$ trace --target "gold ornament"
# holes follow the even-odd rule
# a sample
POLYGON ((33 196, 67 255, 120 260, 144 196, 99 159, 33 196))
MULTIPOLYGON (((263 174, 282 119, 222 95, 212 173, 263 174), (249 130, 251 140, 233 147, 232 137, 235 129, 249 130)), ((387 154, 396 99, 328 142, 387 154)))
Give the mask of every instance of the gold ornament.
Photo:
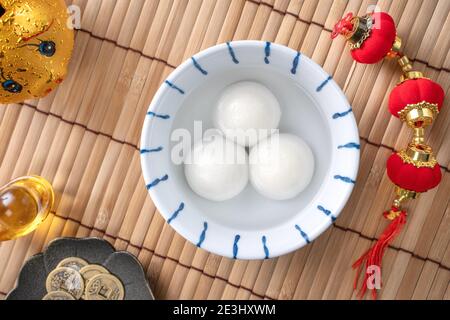
POLYGON ((423 144, 418 144, 410 143, 407 148, 398 152, 398 154, 402 160, 406 163, 411 164, 419 168, 424 167, 433 168, 437 165, 437 161, 433 154, 431 147, 427 145, 423 144))
POLYGON ((416 128, 416 123, 420 122, 422 127, 430 125, 435 119, 439 112, 438 105, 435 103, 430 103, 426 101, 422 101, 415 104, 409 104, 405 106, 402 110, 398 112, 399 117, 401 120, 406 122, 408 126, 412 128, 416 128))
POLYGON ((412 130, 414 130, 412 142, 413 144, 420 145, 425 144, 425 131, 424 127, 416 127, 412 130))
POLYGON ((67 26, 68 18, 67 9, 64 0, 0 0, 0 103, 15 103, 30 99, 43 97, 53 90, 64 79, 72 52, 74 43, 74 32, 67 26))
POLYGON ((412 69, 412 65, 409 59, 406 55, 403 55, 400 59, 399 57, 398 64, 399 64, 401 68, 403 73, 400 78, 400 83, 401 83, 407 80, 419 79, 421 78, 430 79, 428 78, 423 76, 423 73, 419 71, 413 71, 412 69))
POLYGON ((392 209, 388 211, 385 217, 390 220, 392 220, 398 217, 400 213, 399 209, 401 208, 402 203, 410 199, 416 199, 419 197, 420 193, 413 191, 407 190, 397 186, 395 190, 396 194, 396 197, 393 202, 393 207, 397 209, 393 210, 392 209))
POLYGON ((348 43, 351 50, 360 48, 363 43, 370 35, 373 24, 372 16, 369 14, 362 17, 354 17, 351 21, 353 25, 353 29, 347 36, 348 43))
POLYGON ((402 40, 400 37, 396 36, 393 44, 390 51, 388 52, 386 56, 389 58, 395 58, 401 55, 402 40))

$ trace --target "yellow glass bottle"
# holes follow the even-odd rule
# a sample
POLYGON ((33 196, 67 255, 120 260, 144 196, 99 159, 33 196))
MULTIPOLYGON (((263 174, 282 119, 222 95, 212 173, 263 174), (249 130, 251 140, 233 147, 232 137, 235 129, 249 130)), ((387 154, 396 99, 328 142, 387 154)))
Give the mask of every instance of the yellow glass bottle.
POLYGON ((45 179, 39 176, 25 176, 16 179, 10 182, 6 185, 0 188, 0 241, 10 240, 24 235, 29 233, 36 229, 39 224, 45 219, 53 206, 54 198, 54 193, 51 184, 45 179))

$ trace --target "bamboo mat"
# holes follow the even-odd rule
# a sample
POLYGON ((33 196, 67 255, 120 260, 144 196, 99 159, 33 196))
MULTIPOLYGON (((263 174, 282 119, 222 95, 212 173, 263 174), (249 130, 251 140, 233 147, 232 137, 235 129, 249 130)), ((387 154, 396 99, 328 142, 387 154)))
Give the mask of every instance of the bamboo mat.
POLYGON ((393 1, 351 0, 203 0, 73 0, 82 12, 81 29, 76 31, 76 46, 68 77, 58 90, 45 99, 0 107, 0 183, 28 173, 40 174, 52 181, 57 193, 55 210, 38 230, 24 238, 0 244, 0 299, 13 287, 20 268, 28 257, 41 251, 49 241, 60 236, 101 237, 109 241, 119 250, 128 250, 139 258, 147 272, 152 289, 158 299, 355 299, 352 287, 354 273, 349 265, 372 244, 386 224, 381 214, 393 200, 393 188, 385 173, 385 161, 392 151, 404 147, 411 137, 410 131, 387 112, 387 101, 390 90, 397 82, 399 71, 392 60, 368 66, 353 63, 343 39, 330 41, 330 31, 336 21, 347 11, 364 14, 368 5, 375 4, 393 16, 404 44, 404 51, 414 62, 414 66, 442 85, 447 94, 443 109, 427 136, 442 167, 443 181, 439 186, 408 205, 412 213, 404 232, 387 251, 383 272, 384 284, 380 299, 450 299, 450 124, 450 0, 397 0, 393 1), (260 39, 286 45, 305 54, 324 67, 344 90, 352 106, 359 125, 361 140, 361 164, 356 186, 349 202, 336 223, 313 243, 297 251, 279 258, 260 261, 236 261, 210 254, 185 241, 164 222, 147 193, 141 174, 139 159, 139 137, 146 110, 157 88, 174 68, 191 55, 214 44, 237 39, 260 39))

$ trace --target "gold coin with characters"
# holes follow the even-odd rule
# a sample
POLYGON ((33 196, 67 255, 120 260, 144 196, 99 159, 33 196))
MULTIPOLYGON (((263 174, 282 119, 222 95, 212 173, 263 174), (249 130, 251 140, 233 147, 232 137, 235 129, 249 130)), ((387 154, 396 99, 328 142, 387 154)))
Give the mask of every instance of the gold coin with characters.
POLYGON ((85 295, 86 300, 123 300, 125 295, 125 291, 122 283, 118 278, 111 274, 98 274, 90 279, 86 286, 85 295))
POLYGON ((67 10, 64 0, 0 0, 0 103, 17 103, 25 100, 43 97, 53 90, 65 78, 74 43, 74 34, 69 22, 67 10))
POLYGON ((88 265, 88 262, 80 258, 74 257, 70 257, 61 261, 57 266, 57 268, 62 267, 66 267, 71 268, 79 272, 84 267, 88 265))
POLYGON ((55 268, 47 277, 46 286, 47 292, 60 291, 64 291, 72 295, 76 299, 80 299, 83 294, 84 290, 84 281, 80 273, 75 270, 71 268, 65 267, 55 268))
POLYGON ((75 300, 75 298, 70 294, 64 291, 53 291, 48 293, 41 299, 44 300, 75 300))
POLYGON ((84 278, 86 284, 90 279, 99 274, 109 274, 109 272, 107 269, 100 265, 95 264, 91 264, 91 265, 84 266, 80 271, 81 276, 84 278))

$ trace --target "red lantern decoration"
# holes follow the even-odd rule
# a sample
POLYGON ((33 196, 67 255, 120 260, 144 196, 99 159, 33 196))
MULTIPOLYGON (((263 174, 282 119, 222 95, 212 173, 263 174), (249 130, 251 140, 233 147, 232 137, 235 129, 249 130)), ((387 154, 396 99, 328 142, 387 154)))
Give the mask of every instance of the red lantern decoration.
MULTIPOLYGON (((433 155, 430 147, 426 145, 410 143, 408 148, 397 153, 393 153, 387 160, 387 173, 392 182, 397 186, 396 191, 397 196, 393 203, 391 210, 384 212, 384 217, 391 221, 379 238, 375 245, 353 264, 353 268, 357 268, 360 272, 362 267, 377 266, 381 268, 381 262, 386 248, 401 231, 406 222, 407 212, 401 209, 401 205, 405 200, 418 198, 419 194, 435 187, 440 183, 442 176, 439 165, 433 155)), ((369 276, 366 272, 359 294, 361 298, 367 290, 367 281, 369 276)), ((372 290, 373 299, 376 299, 376 290, 372 290)), ((354 285, 356 289, 359 272, 358 273, 354 285)))
POLYGON ((334 38, 341 34, 346 37, 351 49, 351 55, 355 61, 366 64, 372 64, 377 62, 388 56, 397 56, 399 49, 400 51, 401 42, 400 38, 396 37, 396 31, 395 24, 392 18, 389 14, 382 12, 373 12, 361 17, 354 17, 352 13, 348 13, 345 17, 336 24, 331 35, 334 38))
MULTIPOLYGON (((420 72, 412 70, 412 66, 407 56, 400 52, 401 40, 396 34, 396 29, 392 17, 382 11, 368 14, 362 17, 355 17, 350 12, 335 25, 330 38, 334 38, 341 34, 345 36, 349 44, 352 56, 357 62, 369 64, 378 62, 385 57, 398 58, 398 62, 403 72, 400 83, 391 92, 389 100, 389 111, 396 117, 407 123, 415 132, 412 141, 407 148, 391 155, 387 162, 387 173, 392 182, 396 185, 396 197, 390 209, 382 214, 385 218, 391 221, 374 245, 352 265, 359 270, 354 283, 355 290, 358 283, 359 275, 365 266, 364 279, 358 295, 362 298, 368 289, 369 273, 369 266, 377 266, 381 268, 382 258, 386 248, 401 231, 406 222, 407 213, 401 207, 403 201, 417 198, 419 194, 435 187, 440 183, 442 176, 440 168, 432 153, 431 148, 424 143, 425 127, 432 123, 442 107, 444 96, 444 91, 440 85, 427 78, 420 72)), ((375 287, 371 293, 375 300, 377 292, 375 287)))
POLYGON ((409 126, 414 128, 426 126, 432 123, 432 122, 442 107, 444 96, 444 92, 441 86, 430 79, 424 78, 418 78, 416 79, 407 79, 395 87, 391 93, 389 99, 389 110, 392 115, 405 121, 409 126))
POLYGON ((431 152, 431 147, 424 145, 420 145, 410 144, 407 149, 391 155, 387 162, 387 173, 392 182, 400 188, 417 193, 425 192, 437 186, 441 180, 442 176, 440 168, 437 162, 431 152))

